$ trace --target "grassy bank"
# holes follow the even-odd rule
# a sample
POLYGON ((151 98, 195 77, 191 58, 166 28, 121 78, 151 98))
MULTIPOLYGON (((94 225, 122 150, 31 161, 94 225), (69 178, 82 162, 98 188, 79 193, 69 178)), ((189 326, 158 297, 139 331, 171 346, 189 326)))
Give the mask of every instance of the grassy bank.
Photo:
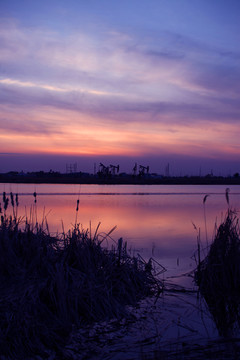
POLYGON ((136 305, 139 300, 160 290, 160 285, 152 275, 150 263, 146 263, 139 258, 128 256, 126 246, 120 238, 114 249, 108 250, 104 248, 104 242, 108 234, 103 236, 96 231, 93 235, 87 230, 81 230, 77 223, 72 230, 57 236, 51 236, 45 221, 40 224, 32 222, 32 218, 17 218, 18 198, 11 195, 10 199, 4 194, 1 210, 0 241, 0 356, 5 359, 32 359, 36 354, 43 358, 48 358, 52 353, 61 358, 61 353, 73 329, 80 328, 97 321, 123 316, 126 312, 126 305, 136 305), (11 205, 11 214, 7 213, 11 205))
MULTIPOLYGON (((209 249, 207 256, 199 263, 195 273, 195 280, 199 288, 200 293, 206 302, 210 312, 218 330, 219 334, 223 339, 233 341, 236 337, 239 341, 240 327, 240 233, 239 220, 236 210, 231 209, 229 197, 229 188, 227 188, 225 194, 228 207, 225 217, 220 226, 216 227, 214 237, 209 249)), ((234 350, 239 356, 240 348, 235 343, 234 350)), ((207 194, 203 201, 205 205, 207 194)))
MULTIPOLYGON (((229 209, 222 224, 218 227, 206 257, 197 256, 198 266, 195 272, 195 280, 217 326, 220 337, 205 339, 205 324, 200 328, 203 313, 195 293, 164 280, 164 296, 151 298, 152 294, 161 293, 163 289, 162 283, 154 277, 154 261, 145 262, 140 256, 134 257, 128 254, 126 245, 121 238, 116 242, 111 239, 111 230, 108 234, 100 233, 98 228, 93 232, 81 229, 77 221, 79 199, 77 203, 75 224, 71 230, 57 235, 52 235, 49 231, 47 222, 44 217, 40 225, 37 221, 37 194, 33 193, 33 206, 24 218, 18 218, 18 196, 11 193, 9 197, 4 193, 0 213, 1 218, 0 227, 0 360, 37 359, 87 359, 99 356, 110 358, 110 353, 116 354, 116 351, 128 358, 157 360, 162 359, 186 359, 239 358, 240 350, 239 332, 240 327, 240 233, 237 214, 229 208, 229 191, 225 191, 229 209), (113 245, 111 249, 104 247, 107 241, 113 245), (128 316, 127 305, 132 305, 128 316)), ((204 207, 207 198, 207 194, 204 198, 204 207)))
POLYGON ((217 229, 214 239, 210 247, 209 252, 205 259, 199 264, 195 276, 196 281, 199 286, 199 289, 207 304, 218 329, 220 336, 227 337, 232 337, 239 333, 240 327, 240 235, 239 220, 235 212, 229 209, 223 222, 217 229))

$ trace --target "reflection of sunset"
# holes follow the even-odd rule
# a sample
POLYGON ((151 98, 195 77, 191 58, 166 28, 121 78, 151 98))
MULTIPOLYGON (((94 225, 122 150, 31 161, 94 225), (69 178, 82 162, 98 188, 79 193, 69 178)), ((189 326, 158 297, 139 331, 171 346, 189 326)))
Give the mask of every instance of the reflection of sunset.
MULTIPOLYGON (((30 195, 20 195, 20 204, 19 215, 25 215, 25 204, 29 215, 30 206, 34 206, 34 199, 32 194, 36 189, 37 195, 37 210, 38 222, 42 221, 43 212, 46 216, 51 232, 62 232, 62 221, 65 232, 75 224, 77 199, 80 200, 77 222, 85 229, 90 228, 90 221, 92 232, 94 232, 99 222, 102 222, 98 232, 109 232, 114 226, 118 227, 111 235, 116 242, 121 236, 128 243, 128 247, 134 249, 146 249, 151 257, 151 250, 154 245, 155 256, 161 259, 168 258, 175 259, 179 257, 190 258, 196 249, 197 235, 194 225, 201 230, 201 241, 206 247, 205 229, 203 209, 203 194, 209 192, 212 187, 176 186, 132 186, 68 185, 20 185, 15 184, 9 185, 1 184, 2 191, 14 191, 20 193, 26 193, 30 195), (141 192, 150 195, 137 195, 141 192), (199 192, 199 194, 194 194, 194 189, 199 192)), ((216 218, 219 224, 227 208, 224 193, 225 187, 213 187, 216 194, 212 194, 208 199, 206 205, 207 224, 209 241, 211 240, 216 218)), ((237 207, 239 198, 239 187, 233 187, 231 194, 232 205, 237 207)))

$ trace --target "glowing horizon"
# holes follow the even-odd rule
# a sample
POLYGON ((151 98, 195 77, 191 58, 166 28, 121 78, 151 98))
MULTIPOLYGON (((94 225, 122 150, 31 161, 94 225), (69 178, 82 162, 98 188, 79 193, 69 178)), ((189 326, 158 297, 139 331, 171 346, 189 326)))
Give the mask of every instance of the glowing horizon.
POLYGON ((240 6, 236 0, 230 0, 227 5, 223 2, 208 2, 204 0, 193 5, 188 0, 168 2, 142 1, 140 6, 136 1, 114 4, 108 0, 99 8, 98 2, 93 0, 90 6, 70 0, 67 7, 63 1, 42 2, 36 5, 27 0, 24 5, 14 0, 10 2, 3 0, 1 6, 0 42, 1 46, 0 101, 0 171, 13 170, 20 164, 15 155, 50 155, 45 168, 52 168, 56 165, 51 156, 65 156, 69 159, 79 157, 79 167, 84 166, 84 157, 110 157, 116 161, 121 158, 128 162, 134 158, 150 161, 153 165, 153 171, 159 171, 155 161, 166 162, 176 158, 179 163, 179 168, 184 167, 191 173, 194 162, 198 168, 207 163, 217 171, 224 171, 229 162, 233 171, 239 171, 240 142, 238 133, 240 116, 239 99, 240 70, 239 61, 240 52, 237 34, 240 26, 237 15, 240 6), (12 154, 10 163, 7 154, 12 154))

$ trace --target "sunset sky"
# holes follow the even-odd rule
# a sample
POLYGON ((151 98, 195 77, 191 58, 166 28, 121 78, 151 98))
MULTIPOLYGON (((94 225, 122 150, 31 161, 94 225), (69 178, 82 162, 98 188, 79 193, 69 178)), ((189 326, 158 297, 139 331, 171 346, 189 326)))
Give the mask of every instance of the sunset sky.
POLYGON ((94 163, 120 164, 120 171, 131 172, 135 162, 144 165, 150 165, 150 172, 163 173, 169 162, 171 175, 204 175, 211 172, 216 175, 229 175, 240 171, 240 0, 40 0, 0 0, 0 172, 14 170, 21 171, 54 170, 64 172, 67 164, 77 163, 78 170, 93 172, 94 163))

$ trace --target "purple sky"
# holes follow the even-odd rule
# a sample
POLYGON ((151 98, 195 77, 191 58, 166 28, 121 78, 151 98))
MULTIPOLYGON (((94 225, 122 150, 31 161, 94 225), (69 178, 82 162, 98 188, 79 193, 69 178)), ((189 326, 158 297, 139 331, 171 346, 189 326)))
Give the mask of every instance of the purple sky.
POLYGON ((22 171, 50 170, 65 171, 66 165, 77 162, 78 170, 93 172, 94 163, 120 164, 120 171, 131 172, 135 162, 150 166, 150 172, 164 173, 169 162, 171 175, 203 175, 212 172, 217 175, 229 175, 240 171, 240 139, 239 135, 240 101, 240 2, 236 0, 157 0, 125 1, 101 0, 75 1, 51 0, 34 1, 0 0, 0 172, 15 170, 22 171))

